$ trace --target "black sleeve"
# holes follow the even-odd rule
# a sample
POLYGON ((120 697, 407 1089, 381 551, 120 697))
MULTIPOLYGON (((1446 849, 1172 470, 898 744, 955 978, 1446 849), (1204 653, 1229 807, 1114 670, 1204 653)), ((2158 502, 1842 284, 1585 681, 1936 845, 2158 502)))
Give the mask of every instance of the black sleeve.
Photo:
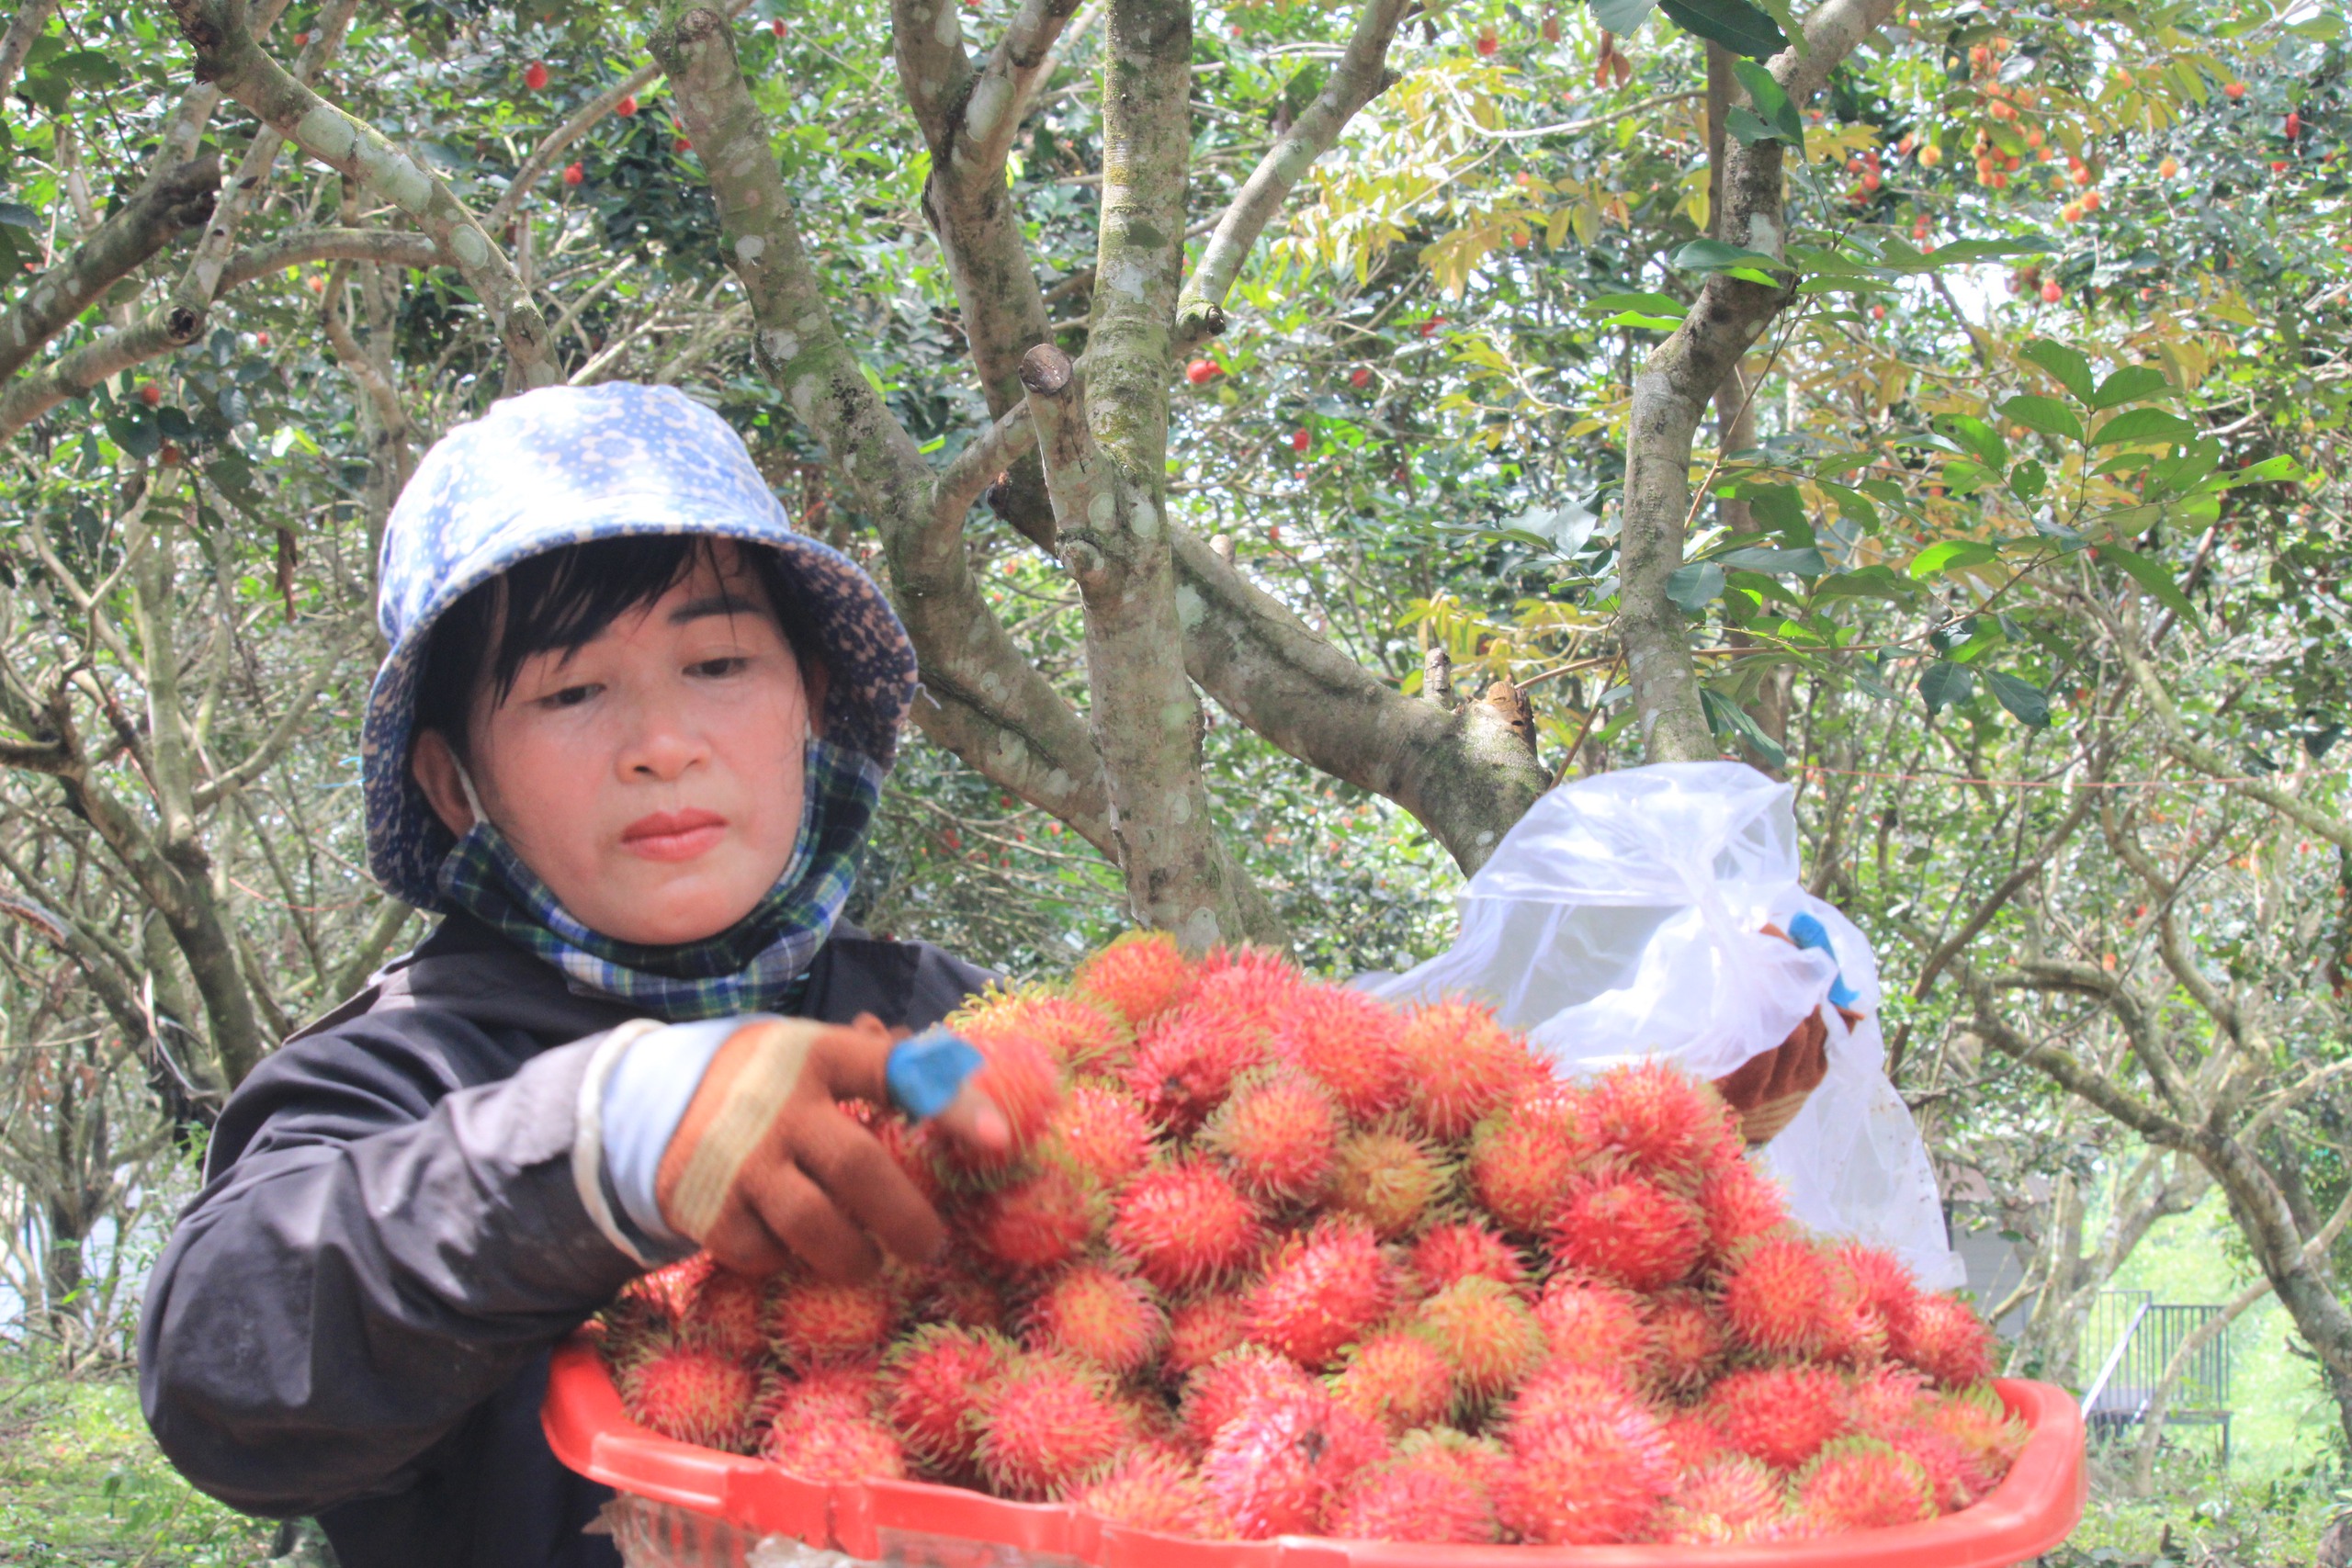
POLYGON ((403 1009, 354 1017, 271 1055, 238 1090, 216 1130, 208 1185, 184 1214, 151 1280, 139 1340, 142 1409, 164 1451, 194 1483, 233 1506, 260 1514, 306 1513, 410 1485, 421 1457, 529 1360, 605 1303, 639 1268, 597 1230, 575 1191, 571 1166, 578 1092, 599 1035, 542 1052, 435 1009, 403 1009))

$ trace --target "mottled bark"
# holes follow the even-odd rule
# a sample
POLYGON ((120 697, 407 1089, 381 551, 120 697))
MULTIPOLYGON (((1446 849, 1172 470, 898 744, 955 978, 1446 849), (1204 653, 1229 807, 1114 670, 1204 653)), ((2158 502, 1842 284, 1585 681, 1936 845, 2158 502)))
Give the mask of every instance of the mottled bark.
POLYGON ((0 318, 0 376, 12 375, 111 288, 153 256, 185 231, 204 222, 213 213, 220 185, 220 160, 209 155, 178 164, 150 191, 126 201, 56 265, 32 282, 16 306, 0 318))
POLYGON ((61 402, 83 397, 107 378, 195 341, 203 327, 205 316, 174 301, 159 309, 134 325, 104 336, 10 382, 0 395, 0 438, 6 438, 61 402))
POLYGON ((31 47, 42 35, 58 7, 58 0, 26 0, 11 19, 5 34, 0 36, 0 99, 5 99, 13 85, 31 47))
POLYGON ((335 227, 295 230, 235 253, 221 271, 220 291, 283 271, 286 267, 321 261, 348 261, 421 269, 440 265, 442 258, 435 244, 423 234, 385 230, 335 227))

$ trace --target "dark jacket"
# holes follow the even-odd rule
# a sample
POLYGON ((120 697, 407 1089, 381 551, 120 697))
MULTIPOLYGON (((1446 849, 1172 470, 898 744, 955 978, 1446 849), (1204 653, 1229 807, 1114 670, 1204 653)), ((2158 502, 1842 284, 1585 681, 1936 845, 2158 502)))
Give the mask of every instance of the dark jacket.
MULTIPOLYGON (((580 1534, 610 1494, 560 1466, 537 1421, 550 1347, 608 1301, 639 1269, 602 1236, 578 1200, 570 1166, 581 1077, 601 1035, 638 1014, 610 997, 573 992, 559 972, 464 915, 454 915, 367 990, 266 1058, 231 1099, 210 1142, 205 1187, 184 1214, 150 1282, 139 1344, 142 1407, 164 1452, 200 1489, 253 1514, 318 1516, 345 1568, 605 1568, 618 1562, 609 1539, 580 1534)), ((866 1012, 915 1030, 934 1022, 990 976, 926 944, 877 941, 842 926, 818 955, 799 1012, 839 1022, 866 1012)))

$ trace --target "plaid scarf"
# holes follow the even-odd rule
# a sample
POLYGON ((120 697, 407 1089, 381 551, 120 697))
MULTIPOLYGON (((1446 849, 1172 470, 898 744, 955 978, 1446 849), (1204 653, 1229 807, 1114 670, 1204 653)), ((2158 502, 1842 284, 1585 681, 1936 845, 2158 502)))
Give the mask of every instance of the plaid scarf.
POLYGON ((807 746, 805 812, 792 858, 770 893, 729 929, 698 942, 659 947, 618 942, 589 928, 571 915, 481 813, 437 868, 437 886, 452 907, 462 908, 582 984, 636 1003, 664 1021, 682 1021, 759 1011, 788 1011, 797 1001, 811 962, 846 902, 885 773, 879 765, 857 750, 811 738, 807 746))

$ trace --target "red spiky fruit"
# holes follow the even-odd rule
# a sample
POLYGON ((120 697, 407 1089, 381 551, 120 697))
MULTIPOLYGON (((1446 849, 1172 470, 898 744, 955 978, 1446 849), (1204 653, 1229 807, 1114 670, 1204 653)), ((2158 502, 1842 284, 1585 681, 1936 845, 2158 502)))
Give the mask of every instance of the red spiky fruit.
POLYGON ((1544 1076, 1544 1068, 1521 1036, 1498 1025, 1489 1006, 1457 998, 1417 1008, 1407 1016, 1397 1042, 1405 1065, 1407 1115, 1418 1132, 1442 1142, 1466 1137, 1482 1119, 1503 1107, 1544 1076))
POLYGON ((1195 1540, 1217 1540, 1230 1535, 1231 1529, 1195 1468, 1179 1456, 1146 1449, 1118 1461, 1103 1477, 1090 1485, 1073 1499, 1078 1506, 1132 1528, 1195 1540))
POLYGON ((1122 1079, 1156 1125, 1177 1136, 1189 1135, 1226 1098, 1237 1077, 1266 1061, 1267 1043, 1264 1033, 1195 1004, 1161 1016, 1143 1031, 1133 1054, 1121 1069, 1122 1079))
POLYGON ((1705 1297, 1690 1290, 1671 1290, 1652 1297, 1648 1304, 1649 1337, 1647 1350, 1650 1373, 1655 1386, 1677 1394, 1690 1394, 1701 1388, 1720 1371, 1728 1348, 1728 1336, 1716 1308, 1705 1297))
POLYGON ((891 1350, 883 1379, 885 1407, 890 1426, 918 1460, 942 1472, 958 1475, 972 1466, 976 1438, 975 1414, 980 1391, 1017 1358, 1015 1348, 997 1333, 926 1324, 891 1350))
POLYGON ((1060 1069, 1079 1069, 1124 1055, 1130 1043, 1126 1031, 1100 1009, 1082 999, 1060 995, 1039 986, 988 990, 950 1013, 944 1026, 989 1053, 997 1042, 1020 1041, 1042 1049, 1060 1069))
POLYGON ((1724 1317, 1736 1338, 1745 1346, 1769 1355, 1804 1355, 1819 1349, 1829 1331, 1834 1305, 1834 1283, 1828 1259, 1814 1243, 1800 1236, 1770 1236, 1754 1244, 1736 1263, 1723 1281, 1724 1317))
POLYGON ((1136 1030, 1182 1003, 1193 982, 1193 972, 1171 934, 1162 931, 1126 932, 1080 963, 1071 980, 1076 990, 1104 1005, 1136 1030))
POLYGON ((1527 1283, 1526 1269, 1518 1252, 1497 1231, 1475 1219, 1442 1223, 1430 1227, 1412 1247, 1408 1261, 1409 1274, 1420 1293, 1431 1293, 1467 1277, 1486 1277, 1519 1290, 1527 1283))
POLYGON ((1611 1067, 1591 1083, 1588 1102, 1592 1127, 1603 1146, 1622 1153, 1651 1178, 1697 1178, 1706 1155, 1725 1138, 1736 1135, 1736 1125, 1724 1100, 1710 1087, 1665 1061, 1650 1059, 1611 1067))
POLYGON ((984 1197, 974 1211, 971 1234, 974 1244, 986 1255, 1018 1269, 1036 1271, 1056 1268, 1078 1257, 1100 1227, 1103 1205, 1100 1194, 1081 1173, 1069 1164, 1044 1164, 1026 1178, 984 1197))
POLYGON ((1326 1501, 1357 1472, 1383 1457, 1388 1445, 1375 1426, 1339 1405, 1323 1389, 1312 1386, 1275 1393, 1250 1403, 1219 1428, 1202 1461, 1201 1473, 1209 1492, 1242 1540, 1315 1531, 1326 1501))
POLYGON ((1928 1294, 1917 1296, 1906 1323, 1893 1327, 1892 1348, 1898 1358, 1948 1388, 1966 1387, 1993 1375, 1992 1333, 1969 1305, 1947 1294, 1928 1294))
POLYGON ((1220 1021, 1227 1032, 1243 1036, 1257 1048, 1261 1060, 1278 1026, 1295 1004, 1307 982, 1285 957, 1263 949, 1247 947, 1215 950, 1201 964, 1186 1006, 1191 1010, 1220 1021))
POLYGON ((1505 1525, 1527 1542, 1541 1544, 1595 1544, 1636 1540, 1645 1533, 1676 1482, 1676 1471, 1658 1418, 1636 1400, 1624 1396, 1555 1412, 1544 1421, 1513 1428, 1510 1463, 1498 1495, 1498 1510, 1505 1525))
POLYGON ((764 1319, 765 1283, 718 1266, 705 1254, 706 1267, 687 1292, 680 1321, 682 1335, 741 1361, 753 1361, 768 1348, 764 1319))
POLYGON ((1792 1512, 1826 1532, 1888 1528, 1936 1517, 1936 1506, 1930 1480, 1918 1462, 1881 1440, 1857 1437, 1841 1438, 1826 1446, 1794 1478, 1792 1512))
POLYGON ((1955 1439, 1936 1427, 1921 1423, 1868 1435, 1880 1437, 1919 1466, 1928 1478, 1938 1513, 1949 1512, 1970 1506, 1998 1482, 1996 1476, 1988 1476, 1955 1439))
POLYGON ((1164 1291, 1185 1291, 1233 1275, 1256 1258, 1263 1240, 1263 1229, 1254 1210, 1219 1170, 1203 1161, 1186 1158, 1134 1177, 1116 1200, 1116 1213, 1109 1231, 1111 1245, 1134 1263, 1145 1279, 1164 1291))
POLYGON ((1131 1419, 1100 1373, 1066 1359, 1031 1356, 1007 1369, 981 1392, 973 1416, 978 1433, 974 1454, 983 1478, 996 1494, 1023 1501, 1055 1497, 1102 1469, 1134 1435, 1131 1419))
POLYGON ((759 1449, 761 1456, 800 1478, 822 1483, 847 1483, 864 1480, 901 1480, 907 1475, 906 1454, 898 1438, 876 1421, 854 1417, 834 1417, 773 1426, 759 1449))
POLYGON ((1149 1161, 1150 1126, 1140 1105, 1131 1095, 1106 1084, 1083 1081, 1072 1087, 1048 1120, 1049 1138, 1061 1153, 1104 1192, 1114 1192, 1149 1161))
POLYGON ((754 1368, 706 1346, 676 1340, 633 1359, 621 1373, 619 1387, 624 1408, 634 1421, 665 1437, 691 1444, 738 1452, 750 1450, 754 1419, 762 1393, 761 1376, 754 1368))
POLYGON ((996 1284, 979 1272, 979 1260, 964 1251, 959 1242, 919 1275, 909 1295, 913 1306, 907 1315, 919 1322, 950 1325, 969 1329, 1001 1329, 1008 1319, 1004 1301, 996 1284))
POLYGON ((1720 1258, 1734 1256, 1752 1242, 1780 1231, 1787 1223, 1785 1198, 1779 1187, 1758 1171, 1735 1147, 1725 1145, 1710 1154, 1701 1179, 1697 1198, 1705 1220, 1712 1254, 1720 1258))
POLYGON ((1365 1467, 1343 1485, 1324 1512, 1324 1533, 1334 1538, 1422 1544, 1489 1544, 1500 1539, 1494 1500, 1467 1466, 1451 1461, 1442 1450, 1425 1449, 1365 1467))
POLYGON ((1453 1371, 1457 1390, 1464 1398, 1476 1401, 1496 1397, 1515 1389, 1544 1359, 1545 1341, 1543 1328, 1526 1303, 1510 1287, 1482 1277, 1471 1277, 1431 1295, 1416 1309, 1413 1321, 1419 1331, 1430 1337, 1453 1371))
POLYGON ((1845 1408, 1849 1427, 1861 1435, 1891 1439, 1894 1434, 1911 1426, 1920 1418, 1922 1404, 1928 1393, 1926 1380, 1908 1369, 1883 1365, 1856 1375, 1845 1386, 1845 1408))
POLYGON ((1934 1399, 1927 1408, 1925 1424, 1957 1444, 1968 1466, 1963 1477, 1972 1495, 1980 1496, 1993 1489, 2007 1474, 2029 1436, 2026 1426, 2009 1414, 1991 1387, 1981 1384, 1934 1399))
POLYGON ((1838 1248, 1835 1258, 1846 1275, 1863 1312, 1876 1320, 1890 1348, 1897 1333, 1908 1328, 1921 1293, 1908 1267, 1889 1252, 1850 1242, 1838 1248))
POLYGON ((1383 1255, 1372 1229, 1358 1220, 1325 1219, 1306 1235, 1292 1236, 1276 1250, 1250 1300, 1250 1338, 1313 1370, 1328 1367, 1343 1347, 1356 1340, 1388 1314, 1397 1296, 1398 1283, 1394 1265, 1383 1255))
POLYGON ((1311 985, 1302 987, 1275 1029, 1277 1058, 1297 1066, 1329 1088, 1348 1114, 1362 1122, 1397 1110, 1408 1093, 1407 1063, 1402 1048, 1403 1022, 1392 1007, 1365 993, 1336 987, 1311 985))
POLYGON ((1559 1205, 1561 1192, 1591 1158, 1593 1147, 1583 1120, 1581 1091, 1557 1083, 1541 1086, 1483 1122, 1472 1135, 1468 1162, 1469 1185, 1480 1203, 1507 1232, 1526 1237, 1547 1232, 1559 1205))
POLYGON ((1341 1113, 1329 1090, 1300 1073, 1281 1070, 1244 1077, 1204 1128, 1200 1141, 1223 1159, 1238 1187, 1255 1199, 1274 1203, 1308 1201, 1320 1191, 1332 1169, 1341 1131, 1341 1113))
POLYGON ((1518 1434, 1533 1431, 1556 1415, 1634 1399, 1623 1373, 1566 1360, 1547 1359, 1529 1377, 1503 1412, 1502 1429, 1516 1441, 1518 1434))
POLYGON ((1713 1459, 1684 1471, 1658 1519, 1657 1538, 1667 1542, 1699 1545, 1736 1544, 1754 1539, 1779 1517, 1782 1510, 1784 1490, 1781 1476, 1762 1463, 1747 1456, 1736 1455, 1713 1459))
POLYGON ((1702 1216, 1696 1203, 1620 1165, 1611 1163, 1594 1170, 1570 1186, 1553 1224, 1552 1240, 1562 1263, 1616 1280, 1639 1292, 1653 1292, 1686 1280, 1700 1261, 1707 1243, 1702 1216))
POLYGON ((1572 1270, 1562 1270, 1548 1280, 1534 1308, 1552 1359, 1632 1377, 1646 1365, 1652 1335, 1641 1298, 1616 1282, 1572 1270))
POLYGON ((1204 1448, 1225 1426, 1248 1406, 1286 1391, 1317 1388, 1313 1377, 1293 1361, 1261 1347, 1247 1346, 1222 1356, 1187 1379, 1180 1409, 1183 1428, 1194 1443, 1204 1448))
POLYGON ((1442 1422, 1454 1400, 1452 1368, 1434 1345, 1419 1334, 1394 1331, 1369 1336, 1352 1349, 1343 1369, 1330 1379, 1332 1396, 1344 1407, 1376 1423, 1394 1435, 1442 1422))
POLYGON ((801 1378, 779 1384, 769 1405, 773 1422, 811 1421, 828 1418, 873 1418, 883 1396, 878 1367, 872 1363, 854 1363, 815 1368, 801 1378))
POLYGON ((1734 1449, 1780 1468, 1790 1469, 1802 1464, 1847 1428, 1842 1383, 1834 1371, 1813 1366, 1785 1365, 1746 1369, 1730 1372, 1714 1384, 1703 1407, 1734 1449))
POLYGON ((934 1208, 942 1206, 947 1196, 942 1178, 942 1162, 931 1125, 910 1123, 894 1115, 876 1118, 865 1124, 899 1168, 934 1208))
POLYGON ((1702 1409, 1671 1410, 1664 1418, 1664 1430, 1679 1467, 1685 1471, 1724 1458, 1742 1457, 1730 1444, 1718 1425, 1702 1409))
POLYGON ((1118 1376, 1138 1371, 1151 1361, 1165 1332, 1166 1317, 1148 1288, 1140 1281, 1100 1263, 1082 1262, 1070 1267, 1046 1286, 1029 1308, 1023 1337, 1033 1348, 1061 1351, 1075 1359, 1118 1376))
POLYGON ((1179 1380, 1248 1341, 1250 1310, 1249 1296, 1240 1291, 1209 1292, 1176 1305, 1171 1311, 1162 1369, 1169 1376, 1179 1380))
POLYGON ((1060 1066, 1047 1047, 1024 1034, 993 1032, 969 1039, 984 1061, 969 1081, 987 1095, 1002 1112, 1012 1134, 1008 1151, 984 1154, 959 1143, 944 1142, 937 1145, 949 1162, 968 1168, 998 1168, 1026 1152, 1044 1132, 1060 1094, 1060 1066))
POLYGON ((767 1341, 780 1360, 794 1368, 856 1361, 875 1358, 889 1337, 896 1315, 896 1303, 889 1287, 879 1279, 860 1283, 835 1282, 805 1276, 780 1284, 769 1301, 764 1322, 767 1341))
POLYGON ((549 80, 549 73, 543 62, 533 60, 527 63, 523 73, 523 83, 527 90, 535 93, 545 89, 549 80))
POLYGON ((1364 1220, 1382 1239, 1392 1239, 1416 1229, 1448 1187, 1453 1173, 1432 1146, 1417 1139, 1397 1126, 1381 1126, 1349 1134, 1339 1142, 1328 1183, 1328 1202, 1332 1209, 1364 1220))

